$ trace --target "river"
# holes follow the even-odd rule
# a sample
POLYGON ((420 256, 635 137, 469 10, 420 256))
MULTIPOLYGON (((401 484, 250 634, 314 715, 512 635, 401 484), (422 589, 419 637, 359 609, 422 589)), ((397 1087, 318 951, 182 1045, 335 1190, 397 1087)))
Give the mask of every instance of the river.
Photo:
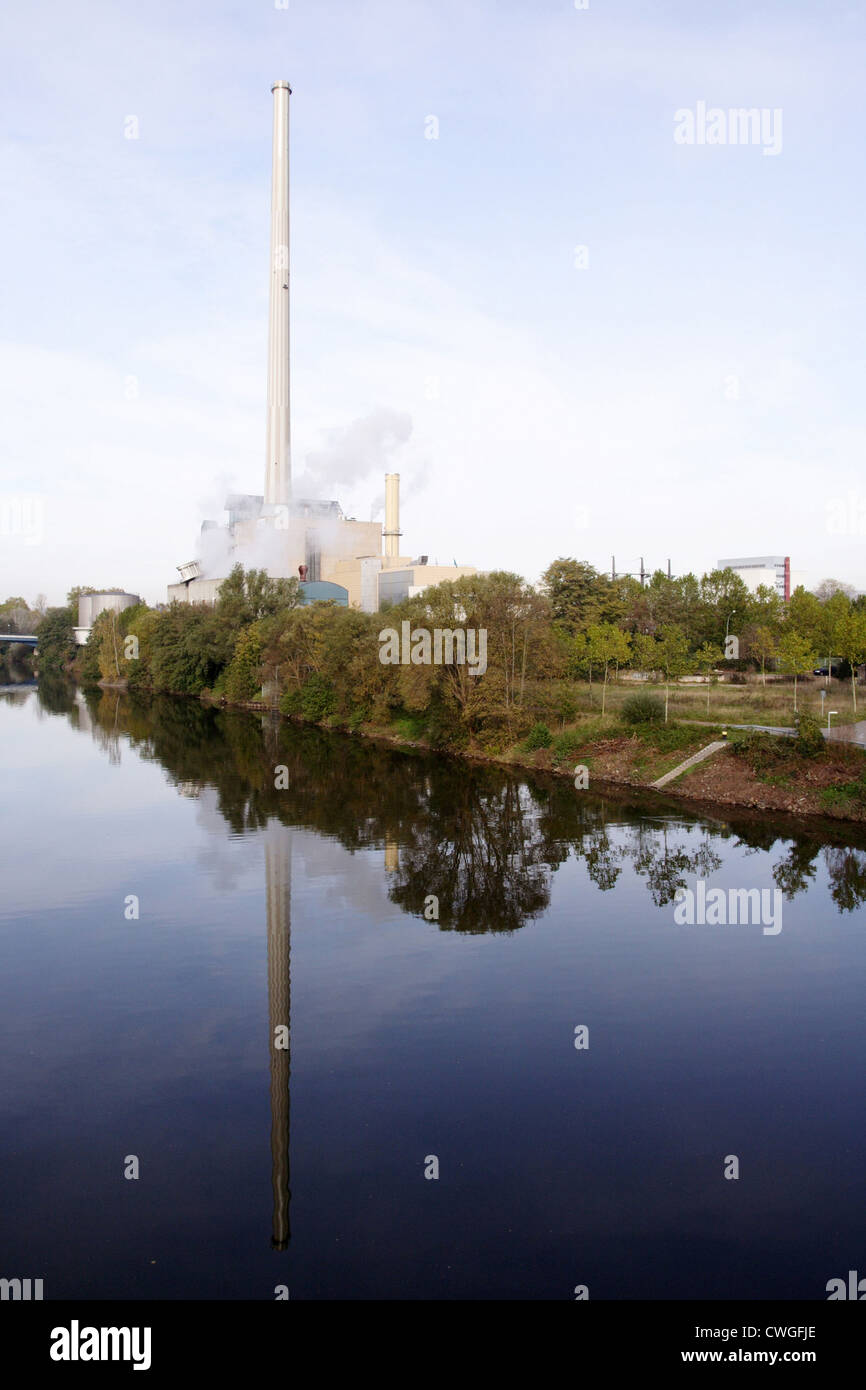
POLYGON ((45 1299, 301 1299, 710 1299, 825 1299, 826 1281, 866 1267, 864 1052, 866 842, 856 829, 696 813, 663 798, 576 790, 569 781, 428 756, 179 699, 140 704, 111 691, 86 699, 62 684, 0 693, 3 873, 0 914, 3 1223, 0 1276, 43 1279, 45 1299), (755 888, 774 915, 730 921, 730 905, 755 888), (721 887, 729 922, 700 921, 702 897, 721 887), (696 922, 677 921, 685 888, 695 896, 696 922))

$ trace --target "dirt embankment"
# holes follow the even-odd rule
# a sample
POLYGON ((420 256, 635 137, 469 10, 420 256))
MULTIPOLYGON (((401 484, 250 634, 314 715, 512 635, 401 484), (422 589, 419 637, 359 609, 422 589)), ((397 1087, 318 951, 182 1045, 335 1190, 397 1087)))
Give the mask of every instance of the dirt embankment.
MULTIPOLYGON (((770 771, 757 771, 734 744, 688 770, 656 794, 722 806, 862 823, 866 823, 866 786, 856 786, 866 775, 866 752, 853 746, 830 745, 818 759, 799 757, 780 742, 780 755, 770 771)), ((512 750, 500 757, 477 751, 453 754, 473 760, 538 770, 573 779, 578 765, 589 769, 589 785, 603 784, 648 789, 659 776, 679 765, 715 736, 711 734, 695 741, 695 747, 685 747, 674 753, 653 749, 636 738, 622 737, 599 740, 578 749, 566 763, 554 761, 547 749, 529 753, 512 750)), ((361 733, 399 747, 427 747, 424 743, 380 730, 361 733)))
MULTIPOLYGON (((866 823, 866 753, 858 747, 830 744, 818 758, 799 757, 785 740, 778 740, 779 755, 766 769, 753 766, 748 753, 733 744, 699 763, 668 784, 661 794, 728 807, 737 807, 866 823)), ((590 781, 648 788, 658 776, 685 761, 691 754, 685 749, 672 758, 653 756, 629 738, 606 740, 586 747, 575 756, 575 763, 584 762, 590 769, 590 781)), ((521 758, 526 765, 546 766, 557 775, 574 776, 574 767, 550 766, 550 760, 521 758)))

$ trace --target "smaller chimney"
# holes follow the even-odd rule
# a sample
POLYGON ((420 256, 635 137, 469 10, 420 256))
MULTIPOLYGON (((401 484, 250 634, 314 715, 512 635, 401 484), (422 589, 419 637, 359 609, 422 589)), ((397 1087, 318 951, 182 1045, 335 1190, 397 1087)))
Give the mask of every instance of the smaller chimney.
POLYGON ((393 558, 399 556, 399 540, 401 533, 399 527, 399 481, 400 475, 396 473, 385 474, 385 528, 383 534, 386 558, 393 558))
POLYGON ((307 578, 308 566, 302 563, 298 567, 300 582, 305 582, 307 578))

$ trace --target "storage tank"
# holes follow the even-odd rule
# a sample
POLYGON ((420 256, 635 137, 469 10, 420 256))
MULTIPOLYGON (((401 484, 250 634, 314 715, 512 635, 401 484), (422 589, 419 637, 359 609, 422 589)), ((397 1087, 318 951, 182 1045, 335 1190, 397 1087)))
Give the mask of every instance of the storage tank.
POLYGON ((106 610, 113 611, 118 613, 141 602, 140 596, 122 591, 102 591, 100 592, 80 595, 78 602, 78 629, 91 629, 99 613, 106 610))

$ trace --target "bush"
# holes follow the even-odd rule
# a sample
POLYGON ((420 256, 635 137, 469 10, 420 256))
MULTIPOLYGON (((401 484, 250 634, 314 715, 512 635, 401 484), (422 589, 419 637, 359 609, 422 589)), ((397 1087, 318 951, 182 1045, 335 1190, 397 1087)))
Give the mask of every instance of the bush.
POLYGON ((550 747, 553 741, 553 737, 550 730, 546 724, 539 722, 534 725, 525 739, 525 750, 532 751, 550 747))
POLYGON ((414 741, 423 738, 426 732, 425 721, 422 716, 407 712, 394 722, 395 731, 403 738, 414 741))
POLYGON ((301 695, 299 690, 296 689, 284 692, 279 701, 279 708, 281 713, 287 716, 293 716, 301 713, 301 695))
POLYGON ((313 673, 307 678, 301 689, 300 711, 305 721, 319 723, 332 715, 336 707, 336 697, 332 684, 319 673, 313 673))
POLYGON ((835 812, 847 813, 866 810, 866 772, 857 779, 843 783, 837 783, 831 786, 823 788, 820 793, 820 799, 825 809, 835 812))
POLYGON ((587 734, 576 729, 572 729, 563 732, 553 739, 552 750, 555 758, 567 760, 587 743, 587 734))
POLYGON ((630 725, 664 723, 664 703, 659 697, 648 692, 639 692, 628 697, 624 702, 621 709, 620 716, 624 723, 630 725))
POLYGON ((792 744, 787 738, 760 732, 746 734, 733 740, 732 746, 756 773, 766 772, 785 762, 790 756, 792 744))
POLYGON ((643 726, 640 733, 641 742, 661 753, 688 749, 696 743, 701 744, 705 742, 706 731, 697 731, 693 728, 675 723, 657 725, 643 726))
POLYGON ((798 731, 795 746, 800 754, 807 757, 815 757, 824 750, 825 742, 819 721, 810 715, 803 712, 800 716, 798 723, 798 731))

